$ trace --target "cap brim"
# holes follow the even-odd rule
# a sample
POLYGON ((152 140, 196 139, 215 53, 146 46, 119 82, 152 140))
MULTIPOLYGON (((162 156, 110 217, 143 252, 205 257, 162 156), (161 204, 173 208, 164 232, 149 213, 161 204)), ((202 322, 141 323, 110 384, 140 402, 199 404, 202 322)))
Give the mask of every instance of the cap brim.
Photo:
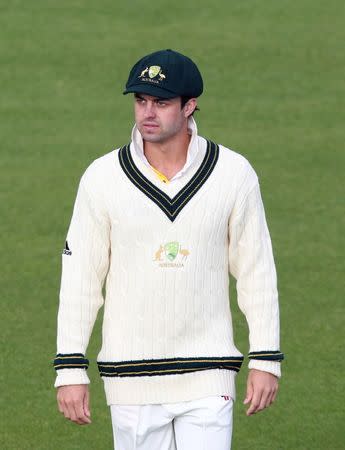
POLYGON ((178 94, 170 92, 170 91, 163 89, 157 86, 146 84, 140 84, 132 86, 131 86, 127 88, 126 89, 123 93, 125 95, 131 93, 136 93, 140 94, 140 93, 156 97, 164 98, 168 99, 169 98, 174 98, 179 96, 178 94))

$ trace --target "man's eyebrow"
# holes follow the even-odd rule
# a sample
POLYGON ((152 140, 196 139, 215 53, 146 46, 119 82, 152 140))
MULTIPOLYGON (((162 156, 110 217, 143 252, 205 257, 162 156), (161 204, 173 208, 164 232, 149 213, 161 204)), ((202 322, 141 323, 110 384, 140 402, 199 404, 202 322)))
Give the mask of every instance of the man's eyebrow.
MULTIPOLYGON (((171 99, 159 97, 153 97, 153 101, 156 102, 162 101, 166 102, 171 101, 171 99)), ((137 93, 134 94, 135 98, 137 98, 143 100, 145 100, 145 98, 139 94, 137 93)))

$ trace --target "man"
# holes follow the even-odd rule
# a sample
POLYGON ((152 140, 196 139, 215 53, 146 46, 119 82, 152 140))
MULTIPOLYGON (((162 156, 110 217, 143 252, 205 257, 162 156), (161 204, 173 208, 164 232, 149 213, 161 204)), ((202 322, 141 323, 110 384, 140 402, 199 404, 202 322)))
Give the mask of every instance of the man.
POLYGON ((238 303, 248 322, 250 343, 247 394, 244 402, 249 416, 267 407, 275 400, 283 355, 279 350, 279 318, 275 266, 257 176, 246 159, 229 149, 198 136, 193 114, 203 89, 202 77, 196 65, 186 56, 171 50, 164 50, 147 55, 135 64, 130 73, 124 94, 134 93, 135 124, 130 143, 94 161, 85 172, 81 180, 64 251, 58 322, 58 353, 55 360, 58 407, 65 417, 79 424, 90 424, 86 350, 97 312, 103 303, 102 288, 106 279, 102 348, 97 359, 99 370, 104 382, 107 401, 111 411, 116 450, 191 450, 195 449, 228 450, 231 446, 232 408, 235 397, 235 376, 241 367, 243 356, 234 345, 229 300, 229 272, 237 279, 238 303))

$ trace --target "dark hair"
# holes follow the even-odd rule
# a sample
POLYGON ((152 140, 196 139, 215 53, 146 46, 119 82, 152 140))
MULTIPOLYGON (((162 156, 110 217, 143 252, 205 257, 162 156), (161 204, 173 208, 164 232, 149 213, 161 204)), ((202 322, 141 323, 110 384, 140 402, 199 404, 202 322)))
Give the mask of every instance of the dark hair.
MULTIPOLYGON (((183 109, 186 104, 192 97, 181 96, 181 109, 183 109)), ((199 111, 199 109, 196 105, 196 107, 192 113, 191 112, 190 116, 193 116, 195 111, 199 111)))

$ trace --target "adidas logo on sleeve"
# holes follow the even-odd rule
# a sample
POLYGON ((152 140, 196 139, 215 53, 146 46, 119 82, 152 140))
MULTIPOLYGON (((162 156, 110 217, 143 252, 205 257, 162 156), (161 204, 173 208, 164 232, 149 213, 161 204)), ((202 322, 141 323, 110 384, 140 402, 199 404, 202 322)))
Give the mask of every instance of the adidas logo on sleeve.
POLYGON ((70 250, 68 245, 68 241, 66 240, 65 244, 65 248, 63 250, 63 254, 66 255, 70 255, 68 256, 72 255, 72 251, 70 250))

